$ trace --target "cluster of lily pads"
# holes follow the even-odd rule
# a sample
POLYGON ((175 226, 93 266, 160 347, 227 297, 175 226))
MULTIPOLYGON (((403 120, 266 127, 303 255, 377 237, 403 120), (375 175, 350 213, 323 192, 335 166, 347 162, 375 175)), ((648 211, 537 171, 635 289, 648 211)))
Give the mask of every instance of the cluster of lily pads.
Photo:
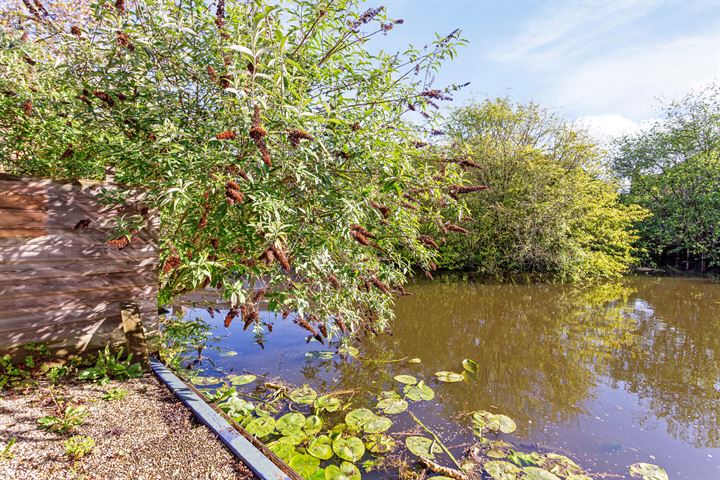
MULTIPOLYGON (((261 440, 274 453, 306 480, 361 480, 361 468, 367 471, 374 469, 384 455, 396 454, 402 445, 419 460, 423 467, 440 474, 430 478, 437 480, 450 479, 459 480, 490 477, 495 480, 593 480, 586 472, 568 457, 554 453, 525 452, 517 450, 512 444, 498 438, 499 434, 511 434, 518 427, 507 415, 478 410, 472 414, 472 430, 478 441, 469 449, 465 458, 458 461, 435 433, 423 424, 409 409, 412 403, 434 400, 435 391, 422 380, 407 374, 395 375, 400 388, 380 392, 375 398, 375 408, 353 408, 352 399, 343 400, 343 391, 321 395, 307 385, 297 388, 269 382, 258 388, 252 394, 239 391, 236 387, 257 382, 257 377, 251 373, 220 378, 195 375, 190 380, 198 386, 218 386, 205 392, 207 397, 249 433, 261 440), (399 442, 389 431, 395 422, 391 417, 406 412, 426 434, 403 434, 405 442, 399 442), (452 462, 452 468, 436 463, 436 456, 444 453, 452 462)), ((440 371, 434 374, 436 381, 448 383, 461 382, 478 372, 477 362, 467 359, 462 364, 464 373, 440 371)), ((668 480, 667 474, 659 467, 649 464, 635 464, 630 467, 631 476, 647 480, 668 480)), ((357 355, 357 349, 347 350, 342 354, 357 355)), ((409 359, 406 364, 419 364, 421 359, 409 359)))

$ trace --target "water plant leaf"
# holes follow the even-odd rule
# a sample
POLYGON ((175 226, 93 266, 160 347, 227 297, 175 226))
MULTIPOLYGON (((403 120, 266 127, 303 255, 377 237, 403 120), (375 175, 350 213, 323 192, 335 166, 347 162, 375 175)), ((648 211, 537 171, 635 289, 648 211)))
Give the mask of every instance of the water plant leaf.
POLYGON ((317 397, 317 392, 309 386, 305 385, 290 392, 289 396, 292 401, 296 403, 312 405, 317 397))
POLYGON ((238 395, 234 395, 218 405, 219 408, 232 417, 239 416, 244 416, 256 409, 252 403, 237 396, 238 395))
POLYGON ((518 474, 522 471, 511 463, 504 461, 488 461, 483 466, 486 472, 495 480, 516 480, 518 474))
POLYGON ((586 475, 580 474, 571 474, 567 476, 566 475, 565 480, 593 480, 592 478, 586 475))
POLYGON ((310 477, 306 477, 310 480, 325 480, 325 470, 326 469, 320 468, 314 472, 310 477))
POLYGON ((285 462, 289 462, 289 461, 297 452, 294 445, 277 441, 276 441, 266 445, 269 449, 285 462))
POLYGON ((306 440, 307 436, 301 432, 287 435, 281 437, 276 441, 278 442, 295 446, 301 444, 306 440))
POLYGON ((355 462, 362 458, 365 452, 365 447, 362 441, 358 438, 354 436, 340 436, 333 441, 333 450, 338 457, 351 462, 355 462))
POLYGON ((510 461, 519 467, 535 466, 539 466, 542 460, 542 456, 536 452, 527 453, 511 450, 506 458, 510 461))
POLYGON ((352 357, 356 357, 359 355, 359 351, 356 347, 350 346, 343 346, 338 349, 338 353, 348 355, 352 357))
POLYGON ((374 434, 381 433, 386 431, 392 426, 393 422, 388 418, 379 416, 375 416, 363 425, 363 429, 365 433, 374 434))
POLYGON ((274 418, 270 416, 260 417, 253 420, 248 424, 246 428, 247 432, 259 438, 264 437, 274 432, 276 422, 274 418))
POLYGON ((194 385, 205 386, 213 385, 221 383, 222 380, 220 378, 212 376, 193 376, 190 380, 194 385))
POLYGON ((442 382, 451 383, 463 381, 464 377, 462 375, 454 372, 446 371, 440 371, 435 373, 436 378, 442 382))
POLYGON ((229 350, 227 351, 225 351, 220 354, 221 357, 230 357, 238 355, 238 353, 237 351, 229 350))
POLYGON ((407 385, 403 388, 403 392, 407 398, 413 401, 419 401, 424 400, 428 401, 434 399, 434 392, 431 388, 424 384, 421 380, 417 385, 407 385))
POLYGON ((508 453, 499 449, 496 448, 492 448, 486 452, 486 456, 487 456, 491 458, 500 459, 508 457, 508 453))
POLYGON ((422 362, 420 358, 412 358, 408 360, 407 363, 412 364, 419 364, 422 362))
POLYGON ((582 474, 583 470, 572 460, 566 456, 555 453, 549 453, 544 456, 546 460, 543 464, 543 467, 555 474, 561 476, 566 476, 569 474, 582 474), (549 465, 553 465, 550 468, 549 465))
POLYGON ((330 351, 309 351, 311 352, 306 352, 305 356, 309 358, 324 359, 332 359, 334 356, 334 352, 330 351))
POLYGON ((280 434, 285 436, 300 433, 304 427, 306 420, 304 415, 300 413, 292 412, 284 415, 277 420, 275 427, 280 434))
POLYGON ((240 375, 229 375, 227 378, 232 385, 238 386, 248 384, 253 382, 258 378, 254 375, 250 374, 244 374, 240 375))
POLYGON ((431 459, 435 458, 435 453, 441 453, 442 449, 435 441, 425 437, 419 436, 408 436, 405 441, 406 446, 411 453, 418 456, 431 459))
POLYGON ((309 444, 307 448, 307 452, 311 455, 322 460, 326 460, 330 459, 333 455, 333 442, 329 436, 325 435, 321 435, 312 440, 309 444))
POLYGON ((355 430, 360 431, 364 430, 365 425, 374 419, 376 416, 372 411, 366 408, 359 408, 347 413, 345 417, 345 423, 351 428, 355 430))
POLYGON ((377 408, 383 411, 383 413, 390 415, 400 413, 404 411, 408 408, 408 402, 398 397, 399 398, 388 398, 378 401, 377 408))
POLYGON ((629 466, 629 472, 632 477, 639 478, 643 480, 668 480, 668 476, 666 472, 663 468, 653 464, 645 463, 637 463, 629 466))
POLYGON ((317 398, 314 403, 315 408, 320 410, 323 409, 329 412, 333 412, 338 410, 341 406, 342 402, 339 398, 332 396, 328 395, 324 395, 317 398))
POLYGON ((299 474, 305 478, 310 477, 319 467, 320 463, 319 459, 308 454, 297 453, 290 458, 289 466, 299 474))
POLYGON ((387 435, 381 434, 372 434, 367 437, 366 447, 369 451, 373 453, 380 454, 387 453, 393 450, 396 446, 397 442, 391 437, 387 435))
POLYGON ((395 391, 383 391, 377 396, 378 400, 393 399, 400 399, 402 398, 400 394, 395 391))
POLYGON ((335 465, 330 465, 325 469, 324 478, 326 480, 361 480, 361 473, 357 466, 348 462, 343 462, 339 467, 335 465))
POLYGON ((488 430, 494 432, 500 432, 508 434, 514 432, 517 427, 514 421, 508 416, 500 414, 495 414, 485 411, 477 411, 473 413, 473 422, 477 435, 481 436, 484 430, 488 430))
POLYGON ((403 375, 398 375, 394 376, 394 379, 399 382, 405 384, 410 385, 414 385, 418 383, 418 380, 414 377, 410 375, 401 374, 403 375))
POLYGON ((477 374, 479 371, 479 367, 478 363, 473 360, 469 359, 464 359, 462 363, 464 370, 472 374, 477 374))
POLYGON ((532 480, 560 480, 560 478, 554 474, 548 471, 538 467, 531 466, 523 468, 524 474, 523 479, 532 480))
POLYGON ((319 416, 315 415, 308 416, 305 421, 305 424, 303 428, 306 434, 313 435, 317 433, 322 429, 323 421, 319 416))

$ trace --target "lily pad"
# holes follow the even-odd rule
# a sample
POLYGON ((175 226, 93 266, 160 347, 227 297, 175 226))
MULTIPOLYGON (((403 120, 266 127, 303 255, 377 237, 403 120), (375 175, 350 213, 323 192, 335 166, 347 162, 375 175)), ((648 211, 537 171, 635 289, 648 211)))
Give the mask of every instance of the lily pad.
POLYGON ((294 390, 289 393, 289 396, 292 401, 296 403, 312 405, 317 397, 317 392, 308 385, 301 387, 294 390))
POLYGON ((396 447, 397 443, 393 438, 387 435, 381 434, 372 434, 367 436, 367 441, 366 446, 368 450, 372 453, 381 454, 387 453, 391 451, 396 447))
POLYGON ((420 358, 412 358, 408 360, 407 363, 412 364, 418 364, 422 363, 422 362, 420 358))
POLYGON ((351 462, 355 462, 362 458, 365 452, 365 447, 363 441, 354 436, 340 436, 333 441, 333 450, 338 457, 351 462))
POLYGON ((464 359, 462 363, 464 370, 470 373, 475 374, 479 372, 479 367, 478 363, 473 360, 469 359, 464 359))
POLYGON ((346 414, 345 419, 345 423, 351 428, 355 430, 360 431, 364 430, 365 425, 371 421, 375 419, 376 415, 370 410, 366 408, 359 408, 352 411, 346 414))
POLYGON ((230 351, 225 351, 220 354, 221 357, 230 357, 238 355, 238 353, 237 351, 229 350, 230 351))
POLYGON ((212 376, 194 376, 189 380, 195 385, 204 386, 215 385, 221 383, 222 381, 220 378, 212 376))
POLYGON ((463 381, 464 377, 462 375, 454 372, 446 371, 440 371, 435 373, 436 378, 442 382, 451 383, 463 381))
POLYGON ((426 386, 422 380, 416 385, 407 385, 403 388, 403 392, 407 398, 413 401, 419 401, 423 400, 428 401, 434 399, 434 391, 430 387, 426 386))
POLYGON ((393 399, 401 399, 402 397, 400 394, 395 391, 383 391, 377 396, 378 400, 393 399))
POLYGON ((247 432, 259 438, 264 437, 274 432, 275 428, 276 420, 272 417, 269 416, 265 417, 260 417, 253 420, 248 424, 246 428, 247 432))
POLYGON ((435 441, 425 437, 419 436, 408 436, 405 441, 406 446, 411 453, 418 456, 431 459, 435 458, 435 453, 442 453, 442 449, 435 441))
POLYGON ((338 410, 341 406, 342 402, 339 398, 328 395, 324 395, 319 397, 315 400, 314 405, 316 409, 323 409, 329 412, 333 412, 338 410))
POLYGON ((326 435, 321 435, 310 442, 306 451, 311 455, 322 460, 326 460, 330 459, 333 455, 333 451, 332 442, 331 438, 326 435))
POLYGON ((359 355, 359 351, 356 347, 350 346, 343 346, 338 349, 338 353, 351 356, 352 357, 356 357, 359 355))
POLYGON ((643 480, 668 480, 668 476, 666 472, 663 468, 653 464, 645 463, 637 463, 629 466, 629 471, 630 475, 636 478, 640 478, 643 480))
POLYGON ((289 462, 290 460, 297 452, 294 445, 277 441, 275 441, 267 445, 268 448, 285 462, 289 462))
POLYGON ((307 436, 300 432, 287 435, 283 436, 276 441, 278 442, 288 444, 293 446, 298 445, 302 443, 306 440, 307 436))
POLYGON ((325 359, 331 359, 334 357, 335 353, 331 351, 309 351, 311 352, 306 352, 305 356, 308 358, 325 359))
POLYGON ((397 375, 393 378, 397 381, 404 384, 410 385, 414 385, 418 383, 418 380, 414 377, 410 375, 406 375, 402 374, 404 375, 397 375))
POLYGON ((238 386, 248 384, 253 382, 258 378, 254 375, 250 374, 244 374, 240 375, 229 375, 227 378, 232 384, 238 386))
POLYGON ((290 435, 300 433, 304 427, 306 420, 304 414, 293 412, 284 415, 277 420, 275 427, 281 435, 290 435))
POLYGON ((381 433, 386 431, 392 426, 393 422, 389 418, 385 417, 378 416, 374 416, 374 418, 370 420, 363 425, 363 432, 370 434, 374 434, 381 433))
POLYGON ((515 464, 516 466, 520 467, 535 466, 539 466, 543 459, 541 455, 536 452, 526 453, 513 450, 509 452, 508 456, 508 460, 515 464))
POLYGON ((407 410, 408 406, 408 402, 400 398, 388 398, 378 401, 377 408, 383 411, 383 413, 390 415, 393 414, 397 414, 407 410))
POLYGON ((339 467, 335 465, 329 465, 325 470, 324 476, 325 480, 361 480, 361 473, 357 466, 348 462, 343 462, 339 467))
POLYGON ((313 435, 317 433, 321 430, 323 423, 322 419, 316 415, 311 415, 305 419, 305 424, 303 428, 306 434, 313 435))
POLYGON ((571 474, 567 476, 566 475, 565 480, 593 480, 592 478, 586 475, 580 474, 571 474))
POLYGON ((523 468, 524 475, 523 479, 532 480, 560 480, 560 478, 554 474, 548 471, 538 467, 531 466, 523 468))
POLYGON ((294 455, 293 455, 288 464, 292 469, 305 478, 310 477, 319 467, 320 463, 319 459, 308 454, 303 454, 299 453, 294 455))
POLYGON ((494 432, 501 432, 507 434, 514 432, 517 427, 514 421, 508 416, 500 414, 495 414, 485 411, 478 411, 473 413, 473 422, 478 434, 481 434, 485 429, 494 432))
POLYGON ((503 461, 488 461, 483 466, 486 472, 495 480, 516 480, 518 475, 522 471, 511 463, 503 461))

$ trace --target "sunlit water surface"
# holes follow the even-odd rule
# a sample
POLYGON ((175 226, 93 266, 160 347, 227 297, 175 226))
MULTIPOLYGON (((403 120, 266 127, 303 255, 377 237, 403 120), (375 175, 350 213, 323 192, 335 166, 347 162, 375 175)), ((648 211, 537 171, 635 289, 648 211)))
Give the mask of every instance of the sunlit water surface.
MULTIPOLYGON (((306 344, 305 332, 290 321, 264 314, 263 319, 275 325, 262 350, 251 332, 243 332, 239 319, 226 330, 223 326, 224 311, 211 317, 204 308, 189 309, 187 315, 205 318, 223 338, 217 345, 240 354, 230 357, 208 352, 220 371, 263 374, 300 385, 306 383, 322 392, 350 389, 368 393, 352 397, 356 407, 370 403, 369 394, 398 387, 392 376, 403 372, 426 379, 436 392, 434 401, 413 403, 410 409, 439 434, 459 456, 472 442, 469 413, 481 409, 508 414, 519 424, 516 434, 503 437, 523 449, 565 453, 591 472, 627 476, 627 466, 638 461, 660 464, 674 480, 720 480, 720 285, 704 279, 631 277, 618 284, 581 289, 567 286, 492 284, 443 280, 411 286, 412 295, 398 300, 391 334, 364 339, 359 359, 335 357, 326 360, 309 357, 306 353, 331 349, 315 341, 306 344), (481 368, 479 375, 460 383, 442 384, 433 380, 436 370, 462 371, 461 363, 466 357, 477 361, 481 368), (394 360, 421 357, 419 366, 394 360)), ((408 430, 416 425, 403 414, 395 416, 394 431, 408 430)), ((390 478, 388 471, 363 478, 390 478)))

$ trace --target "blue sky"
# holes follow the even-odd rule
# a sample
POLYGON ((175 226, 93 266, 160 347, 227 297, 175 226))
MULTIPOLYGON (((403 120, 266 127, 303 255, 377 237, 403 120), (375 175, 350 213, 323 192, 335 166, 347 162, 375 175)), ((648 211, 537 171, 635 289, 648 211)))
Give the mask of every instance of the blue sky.
POLYGON ((389 49, 402 47, 408 44, 423 45, 436 32, 444 34, 460 27, 469 45, 461 49, 456 60, 445 67, 437 79, 436 86, 451 83, 473 82, 455 101, 506 95, 518 101, 536 101, 553 108, 570 120, 579 120, 598 135, 610 135, 636 129, 657 114, 660 99, 676 98, 720 78, 720 0, 659 1, 645 0, 508 1, 490 0, 387 0, 375 3, 386 5, 389 16, 406 21, 389 34, 384 46, 389 49))

